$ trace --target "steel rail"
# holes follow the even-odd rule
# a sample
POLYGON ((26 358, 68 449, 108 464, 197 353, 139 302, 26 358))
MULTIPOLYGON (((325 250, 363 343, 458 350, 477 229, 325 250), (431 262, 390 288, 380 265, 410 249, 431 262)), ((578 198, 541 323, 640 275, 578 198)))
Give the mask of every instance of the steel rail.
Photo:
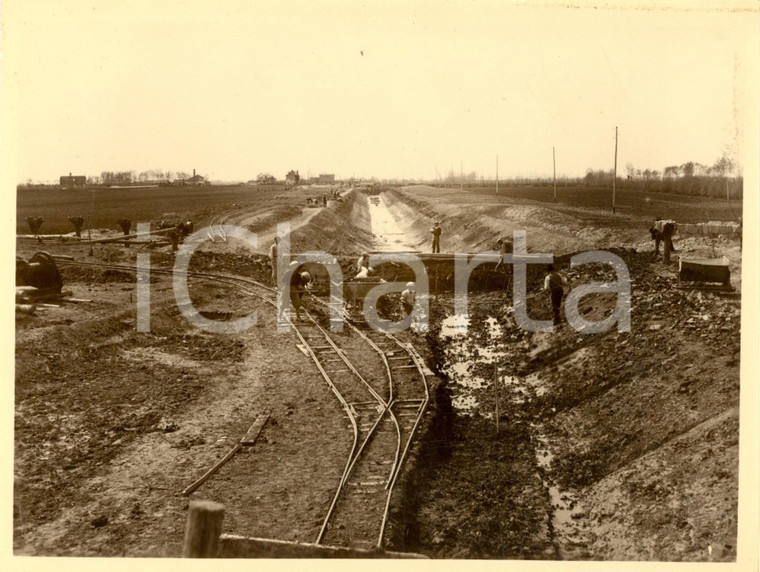
MULTIPOLYGON (((352 447, 341 477, 341 484, 347 479, 347 472, 354 458, 358 441, 358 425, 349 405, 343 397, 323 367, 311 346, 288 316, 288 318, 298 337, 306 349, 321 374, 343 407, 351 423, 353 435, 352 447)), ((229 276, 187 272, 183 272, 180 274, 188 276, 236 286, 242 291, 253 295, 276 308, 277 303, 241 286, 238 282, 256 282, 240 278, 229 276)), ((63 259, 59 262, 70 264, 79 264, 113 269, 137 271, 137 267, 126 265, 118 265, 106 263, 82 262, 63 259)), ((165 274, 174 274, 174 270, 166 269, 153 269, 156 273, 165 274)), ((218 464, 219 466, 231 458, 230 454, 218 464)), ((214 470, 219 469, 216 465, 214 470)))
MULTIPOLYGON (((342 360, 363 383, 383 409, 357 451, 359 429, 350 406, 335 385, 329 375, 320 362, 315 351, 298 328, 298 324, 286 317, 326 382, 341 403, 350 420, 354 436, 352 448, 348 458, 337 490, 322 526, 317 542, 321 541, 338 500, 355 465, 386 413, 391 417, 397 432, 397 444, 395 457, 386 486, 387 494, 377 546, 381 548, 388 517, 391 497, 402 466, 412 442, 414 435, 425 412, 429 401, 429 389, 425 380, 424 372, 417 356, 409 347, 394 336, 382 330, 377 330, 405 351, 413 361, 421 377, 425 391, 425 397, 419 409, 405 446, 401 453, 401 428, 391 406, 398 401, 393 398, 393 374, 384 351, 357 326, 344 309, 342 313, 346 324, 381 356, 389 381, 389 401, 385 401, 364 378, 311 314, 304 310, 310 320, 320 331, 342 360)), ((178 274, 192 278, 209 280, 238 287, 242 291, 253 295, 277 308, 277 303, 251 290, 241 287, 241 283, 255 286, 274 293, 275 289, 253 279, 231 275, 193 271, 178 271, 167 268, 151 268, 151 272, 164 275, 173 275, 178 274)), ((140 269, 136 266, 57 259, 60 264, 67 264, 102 267, 111 269, 135 272, 140 269)), ((329 303, 315 298, 317 302, 329 308, 329 303)))
POLYGON ((426 397, 419 409, 405 446, 399 465, 390 482, 387 488, 388 492, 386 499, 386 505, 383 516, 380 533, 378 539, 377 546, 382 548, 385 529, 387 524, 390 506, 390 503, 401 468, 411 445, 415 433, 426 411, 429 400, 429 392, 423 369, 419 363, 416 356, 411 351, 409 354, 416 365, 426 391, 426 397))

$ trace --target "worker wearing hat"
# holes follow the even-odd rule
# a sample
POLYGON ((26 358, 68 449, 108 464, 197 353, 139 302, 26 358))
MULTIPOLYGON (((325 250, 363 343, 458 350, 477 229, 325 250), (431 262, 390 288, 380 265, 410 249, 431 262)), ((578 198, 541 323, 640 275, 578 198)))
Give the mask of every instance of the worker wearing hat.
POLYGON ((415 282, 408 282, 406 285, 406 289, 402 292, 401 297, 401 302, 402 308, 405 314, 405 317, 410 315, 412 313, 414 306, 416 297, 415 286, 415 282))
POLYGON ((295 308, 297 319, 301 321, 300 309, 304 302, 302 302, 304 293, 311 280, 311 277, 309 273, 304 271, 305 272, 294 272, 291 279, 290 288, 290 296, 291 302, 295 308))
POLYGON ((440 223, 437 221, 435 221, 434 226, 431 230, 433 236, 432 251, 434 253, 440 253, 440 240, 441 232, 440 223))

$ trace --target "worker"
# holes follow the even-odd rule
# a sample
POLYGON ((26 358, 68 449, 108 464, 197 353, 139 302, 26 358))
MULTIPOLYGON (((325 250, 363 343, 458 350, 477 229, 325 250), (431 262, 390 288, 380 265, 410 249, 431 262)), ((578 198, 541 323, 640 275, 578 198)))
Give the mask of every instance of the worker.
POLYGON ((544 283, 544 290, 550 292, 550 296, 553 312, 553 321, 554 325, 560 325, 560 311, 562 302, 564 295, 564 287, 570 287, 568 282, 560 273, 556 271, 554 265, 550 264, 548 268, 549 273, 546 277, 544 283))
POLYGON ((270 246, 269 255, 271 266, 271 274, 273 283, 276 287, 277 283, 277 260, 279 237, 275 235, 272 245, 270 246))
POLYGON ((513 244, 511 239, 507 238, 499 238, 496 243, 495 249, 500 252, 500 257, 495 269, 504 263, 505 256, 513 252, 513 244))
POLYGON ((672 220, 664 220, 657 218, 652 228, 650 228, 650 234, 655 243, 655 258, 659 258, 659 248, 660 242, 664 242, 663 254, 665 263, 668 264, 670 261, 670 253, 676 251, 672 241, 672 237, 676 229, 676 223, 672 220))
POLYGON ((401 304, 403 312, 405 317, 409 316, 412 312, 415 304, 416 297, 415 286, 415 282, 408 282, 406 285, 406 289, 402 292, 401 297, 401 304))
POLYGON ((357 273, 356 278, 366 278, 375 271, 369 265, 369 254, 365 253, 360 256, 357 262, 357 273))
POLYGON ((675 221, 666 221, 663 227, 662 234, 664 243, 663 250, 663 262, 666 264, 670 264, 670 253, 676 251, 672 241, 672 237, 675 232, 675 221))
MULTIPOLYGON (((655 242, 655 259, 659 258, 659 249, 660 243, 663 238, 662 233, 654 225, 650 230, 651 237, 655 242)), ((657 220, 655 223, 656 224, 657 220)))
POLYGON ((440 242, 441 230, 439 222, 435 220, 434 226, 431 230, 432 236, 433 234, 432 251, 434 253, 440 253, 440 242))
POLYGON ((307 272, 294 272, 291 278, 290 291, 290 296, 291 302, 295 308, 297 320, 301 320, 300 309, 303 304, 303 296, 307 288, 311 281, 311 275, 307 272))

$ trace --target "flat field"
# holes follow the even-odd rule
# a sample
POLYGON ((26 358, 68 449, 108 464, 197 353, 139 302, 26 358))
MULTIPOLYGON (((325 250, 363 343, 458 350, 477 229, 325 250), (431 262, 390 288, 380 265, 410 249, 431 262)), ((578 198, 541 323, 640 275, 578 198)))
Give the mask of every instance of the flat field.
MULTIPOLYGON (((449 189, 437 187, 414 187, 425 195, 435 194, 440 197, 443 190, 447 201, 465 203, 474 202, 486 204, 498 204, 512 202, 516 204, 535 204, 561 211, 569 209, 597 209, 602 213, 612 213, 612 189, 608 187, 600 187, 558 184, 556 204, 552 186, 521 185, 517 186, 500 186, 497 195, 495 186, 481 186, 449 189)), ((615 204, 617 214, 652 219, 659 217, 664 219, 671 218, 686 223, 713 220, 735 220, 741 215, 742 205, 741 199, 720 199, 681 194, 657 192, 628 188, 624 185, 616 190, 615 204)))
POLYGON ((157 222, 166 216, 193 220, 196 225, 208 223, 215 217, 229 211, 242 212, 252 209, 268 212, 276 208, 301 207, 308 196, 315 196, 324 192, 302 188, 290 190, 280 185, 274 186, 227 186, 136 188, 81 190, 42 189, 22 190, 17 193, 17 211, 16 232, 22 234, 30 232, 25 220, 27 216, 42 216, 45 220, 40 231, 45 234, 68 233, 74 231, 68 217, 81 216, 86 220, 84 227, 118 229, 117 220, 125 217, 135 222, 157 222))

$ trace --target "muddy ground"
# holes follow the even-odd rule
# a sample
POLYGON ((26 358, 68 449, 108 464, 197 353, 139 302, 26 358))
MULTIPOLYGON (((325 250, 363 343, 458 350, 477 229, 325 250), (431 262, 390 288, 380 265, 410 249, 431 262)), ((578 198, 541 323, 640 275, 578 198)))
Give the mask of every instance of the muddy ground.
MULTIPOLYGON (((453 302, 444 279, 431 303, 431 332, 414 334, 412 340, 444 382, 438 399, 453 406, 435 434, 446 442, 414 467, 417 485, 395 509, 404 534, 395 535, 393 548, 440 558, 614 559, 731 561, 736 556, 740 299, 676 289, 674 271, 653 260, 646 230, 649 212, 632 211, 614 223, 594 224, 604 216, 592 208, 535 206, 518 197, 487 208, 458 194, 433 201, 431 190, 395 189, 381 195, 406 246, 426 250, 431 221, 443 221, 443 251, 478 251, 492 248, 491 239, 523 224, 527 227, 529 250, 568 254, 592 246, 611 248, 627 262, 633 277, 632 332, 585 335, 564 326, 552 333, 530 334, 516 328, 500 273, 487 291, 471 296, 468 336, 458 336, 452 324, 453 302)), ((351 445, 341 409, 308 358, 296 348, 293 335, 275 333, 272 308, 260 300, 219 285, 192 281, 192 300, 208 316, 227 321, 257 310, 260 325, 241 334, 213 336, 190 327, 175 306, 170 281, 156 274, 152 281, 151 333, 135 332, 135 277, 122 272, 64 267, 65 288, 86 301, 17 316, 14 531, 16 554, 178 556, 188 499, 178 493, 226 453, 263 411, 271 416, 255 446, 245 449, 191 497, 216 499, 228 506, 224 532, 310 542, 315 538, 351 445)), ((208 243, 194 259, 194 268, 268 279, 268 264, 255 253, 266 252, 277 222, 287 217, 294 222, 293 251, 321 248, 339 255, 348 274, 354 255, 375 247, 368 197, 360 195, 319 211, 288 203, 219 209, 216 220, 253 229, 261 236, 257 249, 233 241, 208 243)), ((716 249, 731 259, 733 285, 740 285, 741 253, 737 240, 691 238, 675 242, 686 253, 708 257, 716 249)), ((580 311, 590 321, 608 316, 614 303, 608 294, 584 298, 580 311)), ((589 266, 565 272, 573 284, 613 278, 606 268, 589 266)), ((134 264, 134 250, 98 245, 93 259, 134 264)), ((550 312, 533 274, 530 316, 546 319, 550 312)), ((91 261, 85 248, 45 244, 44 249, 91 261)), ((152 254, 152 264, 168 267, 173 257, 166 249, 152 254)), ((18 254, 27 257, 42 247, 19 241, 18 254)))

